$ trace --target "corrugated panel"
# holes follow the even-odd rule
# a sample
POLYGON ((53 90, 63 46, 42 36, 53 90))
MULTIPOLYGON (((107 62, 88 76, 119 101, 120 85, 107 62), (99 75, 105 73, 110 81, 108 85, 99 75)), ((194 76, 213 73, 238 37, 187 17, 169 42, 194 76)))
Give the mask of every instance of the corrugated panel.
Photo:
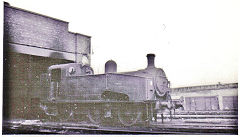
POLYGON ((190 110, 196 110, 196 106, 195 99, 194 98, 190 98, 191 103, 190 110))
POLYGON ((206 103, 207 103, 204 97, 197 97, 192 99, 196 100, 195 101, 195 110, 206 110, 206 103))
POLYGON ((185 109, 187 110, 191 110, 190 105, 191 107, 191 98, 190 97, 186 97, 185 100, 185 105, 186 103, 185 109))
POLYGON ((233 108, 236 109, 238 108, 238 96, 233 96, 233 108))
POLYGON ((211 102, 211 98, 206 97, 205 99, 205 103, 206 109, 202 109, 205 110, 212 110, 211 102))
POLYGON ((212 97, 211 100, 211 110, 219 110, 219 102, 218 97, 214 96, 216 97, 212 97))
POLYGON ((223 109, 227 110, 236 109, 237 109, 238 105, 238 100, 237 96, 223 96, 223 109))
POLYGON ((186 110, 195 110, 199 111, 210 110, 219 110, 219 105, 218 98, 215 96, 211 96, 207 97, 187 97, 185 98, 186 104, 186 110))

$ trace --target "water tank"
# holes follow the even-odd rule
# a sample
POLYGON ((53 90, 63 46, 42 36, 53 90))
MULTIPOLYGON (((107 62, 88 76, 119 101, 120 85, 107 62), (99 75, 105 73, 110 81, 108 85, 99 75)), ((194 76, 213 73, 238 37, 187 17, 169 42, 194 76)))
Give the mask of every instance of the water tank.
POLYGON ((115 61, 111 60, 110 60, 106 62, 105 65, 105 73, 113 73, 117 72, 117 65, 115 61))

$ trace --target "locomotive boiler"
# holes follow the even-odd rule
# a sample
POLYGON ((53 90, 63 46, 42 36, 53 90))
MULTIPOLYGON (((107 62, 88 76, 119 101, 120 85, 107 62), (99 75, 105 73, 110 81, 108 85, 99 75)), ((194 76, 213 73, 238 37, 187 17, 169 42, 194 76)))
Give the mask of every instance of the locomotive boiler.
POLYGON ((155 117, 156 120, 156 113, 165 109, 171 109, 172 105, 169 93, 170 89, 168 80, 163 70, 154 66, 154 54, 148 54, 147 57, 148 61, 148 65, 146 69, 130 72, 125 72, 119 73, 112 71, 108 71, 104 74, 94 74, 93 69, 89 66, 75 63, 56 65, 50 66, 47 74, 43 75, 42 88, 41 107, 45 112, 48 115, 62 121, 70 119, 78 120, 88 118, 90 122, 97 124, 101 124, 107 121, 118 123, 120 123, 125 126, 130 126, 137 123, 144 122, 150 122, 155 117))

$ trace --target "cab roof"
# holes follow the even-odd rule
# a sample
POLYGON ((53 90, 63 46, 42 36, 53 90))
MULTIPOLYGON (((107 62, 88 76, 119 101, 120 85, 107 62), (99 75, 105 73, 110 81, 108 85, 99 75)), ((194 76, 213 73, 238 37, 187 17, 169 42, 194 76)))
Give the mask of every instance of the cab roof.
POLYGON ((61 64, 53 65, 48 68, 49 70, 58 69, 66 68, 70 66, 82 65, 80 64, 82 63, 69 63, 67 64, 61 64))

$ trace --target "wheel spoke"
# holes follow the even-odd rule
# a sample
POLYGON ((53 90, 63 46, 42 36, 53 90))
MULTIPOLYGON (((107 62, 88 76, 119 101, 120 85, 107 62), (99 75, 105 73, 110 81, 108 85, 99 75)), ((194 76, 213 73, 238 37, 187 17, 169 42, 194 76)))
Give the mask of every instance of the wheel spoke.
POLYGON ((88 117, 91 122, 95 124, 100 124, 101 122, 101 114, 102 116, 101 111, 99 108, 95 107, 90 107, 88 110, 88 117))
POLYGON ((70 106, 66 105, 68 106, 62 106, 58 108, 58 115, 57 116, 60 121, 64 122, 68 121, 72 118, 73 114, 72 110, 71 110, 70 106))
POLYGON ((119 120, 121 123, 122 124, 125 126, 130 126, 136 124, 140 117, 142 113, 141 112, 137 107, 129 105, 129 106, 121 108, 118 111, 118 116, 119 120))

